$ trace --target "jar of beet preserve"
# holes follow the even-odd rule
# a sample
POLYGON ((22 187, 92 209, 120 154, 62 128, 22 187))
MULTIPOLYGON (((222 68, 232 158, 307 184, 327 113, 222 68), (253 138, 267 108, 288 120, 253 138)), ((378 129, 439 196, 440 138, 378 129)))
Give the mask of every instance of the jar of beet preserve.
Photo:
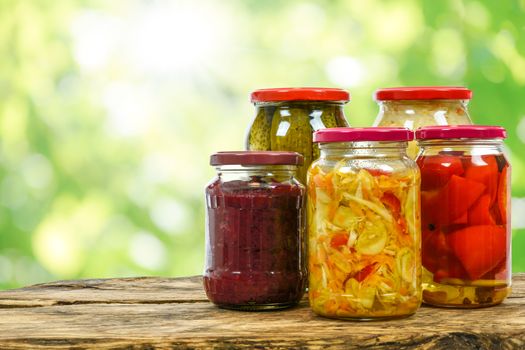
POLYGON ((206 260, 204 276, 204 287, 210 301, 223 308, 246 310, 278 309, 292 306, 298 303, 304 294, 307 278, 305 254, 305 222, 304 207, 305 187, 295 179, 297 167, 303 165, 304 158, 296 152, 246 151, 243 152, 219 152, 211 156, 210 164, 217 168, 217 176, 206 188, 207 217, 206 222, 206 260))
POLYGON ((494 126, 440 126, 419 128, 416 135, 421 150, 416 160, 421 170, 422 235, 423 301, 436 306, 470 308, 489 306, 501 303, 509 294, 511 289, 511 237, 510 214, 510 166, 503 152, 503 140, 506 136, 505 128, 494 126))

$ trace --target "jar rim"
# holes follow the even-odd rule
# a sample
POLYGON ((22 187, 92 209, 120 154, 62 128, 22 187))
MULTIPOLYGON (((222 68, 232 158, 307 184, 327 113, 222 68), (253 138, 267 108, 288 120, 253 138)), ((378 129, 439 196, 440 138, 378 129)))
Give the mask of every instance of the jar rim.
POLYGON ((394 142, 399 141, 412 141, 414 138, 414 132, 407 128, 397 127, 370 127, 362 128, 340 127, 335 128, 328 128, 317 131, 313 135, 313 141, 320 143, 341 142, 364 141, 390 141, 394 142))
POLYGON ((297 87, 293 88, 270 88, 254 90, 251 94, 251 102, 266 102, 289 101, 331 101, 348 102, 350 99, 350 93, 344 89, 334 88, 302 87, 297 87))
POLYGON ((472 99, 472 91, 466 87, 454 86, 414 86, 412 87, 401 87, 381 88, 376 90, 374 94, 374 100, 378 101, 393 100, 432 100, 451 99, 468 100, 472 99))
POLYGON ((222 152, 218 152, 210 156, 210 165, 214 166, 223 165, 302 165, 304 162, 304 157, 300 154, 296 152, 268 151, 226 151, 222 152))
POLYGON ((474 125, 457 125, 453 126, 428 126, 419 128, 415 134, 417 140, 455 139, 505 139, 507 136, 506 129, 502 127, 498 126, 474 125))

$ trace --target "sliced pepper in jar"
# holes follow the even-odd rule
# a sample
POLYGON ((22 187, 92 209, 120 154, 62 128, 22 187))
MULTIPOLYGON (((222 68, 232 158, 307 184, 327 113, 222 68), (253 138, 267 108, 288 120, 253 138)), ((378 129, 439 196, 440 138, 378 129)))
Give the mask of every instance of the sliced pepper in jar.
POLYGON ((450 247, 460 261, 467 272, 471 280, 477 280, 485 274, 495 268, 506 256, 506 230, 503 226, 491 225, 478 225, 476 226, 469 226, 450 233, 447 237, 450 247))
POLYGON ((422 196, 422 206, 427 209, 422 212, 425 225, 432 225, 436 227, 444 226, 448 225, 461 218, 480 196, 485 189, 485 185, 476 181, 461 177, 456 175, 452 175, 446 185, 441 189, 435 193, 427 193, 422 196))

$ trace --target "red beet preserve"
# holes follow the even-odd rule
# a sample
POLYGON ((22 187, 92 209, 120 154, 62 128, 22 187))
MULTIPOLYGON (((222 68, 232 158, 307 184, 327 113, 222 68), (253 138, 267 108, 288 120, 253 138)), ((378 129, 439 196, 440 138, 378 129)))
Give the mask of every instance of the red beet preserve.
POLYGON ((220 307, 245 310, 254 310, 284 308, 297 304, 303 295, 307 277, 305 259, 304 218, 304 187, 293 177, 298 165, 302 164, 302 156, 292 152, 223 152, 212 155, 211 164, 217 167, 218 175, 206 188, 207 219, 206 232, 206 263, 204 277, 204 286, 209 299, 220 307))

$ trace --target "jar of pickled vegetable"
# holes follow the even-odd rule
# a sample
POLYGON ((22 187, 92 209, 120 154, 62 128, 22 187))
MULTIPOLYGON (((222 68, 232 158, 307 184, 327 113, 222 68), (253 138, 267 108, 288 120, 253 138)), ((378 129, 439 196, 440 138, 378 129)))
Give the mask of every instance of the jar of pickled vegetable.
POLYGON ((502 144, 507 132, 503 128, 490 126, 458 126, 454 127, 425 127, 418 130, 416 134, 421 150, 416 161, 421 169, 422 233, 423 294, 424 302, 437 306, 471 308, 495 305, 500 303, 509 295, 511 286, 511 269, 510 184, 510 166, 503 153, 502 144))
POLYGON ((413 132, 404 128, 335 128, 318 131, 314 135, 314 141, 320 143, 321 157, 313 163, 308 171, 307 200, 309 263, 309 301, 314 312, 323 316, 364 320, 396 318, 413 314, 421 304, 420 217, 419 192, 420 174, 416 163, 406 155, 407 142, 413 139, 413 132))
POLYGON ((204 276, 204 287, 210 301, 223 308, 247 310, 277 309, 292 306, 298 303, 304 294, 307 279, 305 241, 305 222, 304 203, 305 187, 294 178, 298 166, 303 165, 303 157, 295 152, 221 152, 212 155, 210 162, 217 170, 217 176, 206 188, 206 260, 204 276))
POLYGON ((245 149, 257 151, 263 150, 280 151, 293 151, 304 155, 304 164, 299 167, 297 177, 304 185, 306 178, 306 172, 311 162, 319 157, 319 149, 312 141, 312 133, 323 128, 348 126, 345 116, 343 107, 350 99, 349 93, 344 90, 332 88, 278 88, 274 89, 262 89, 252 92, 251 100, 255 105, 255 116, 247 132, 245 149))
MULTIPOLYGON (((467 105, 472 96, 472 91, 463 87, 430 86, 426 87, 408 87, 386 88, 378 89, 373 96, 379 105, 379 112, 373 126, 391 127, 396 126, 404 127, 414 130, 422 126, 441 125, 461 125, 472 124, 468 111, 467 105)), ((416 141, 409 142, 408 154, 413 160, 417 156, 418 150, 416 141)))

